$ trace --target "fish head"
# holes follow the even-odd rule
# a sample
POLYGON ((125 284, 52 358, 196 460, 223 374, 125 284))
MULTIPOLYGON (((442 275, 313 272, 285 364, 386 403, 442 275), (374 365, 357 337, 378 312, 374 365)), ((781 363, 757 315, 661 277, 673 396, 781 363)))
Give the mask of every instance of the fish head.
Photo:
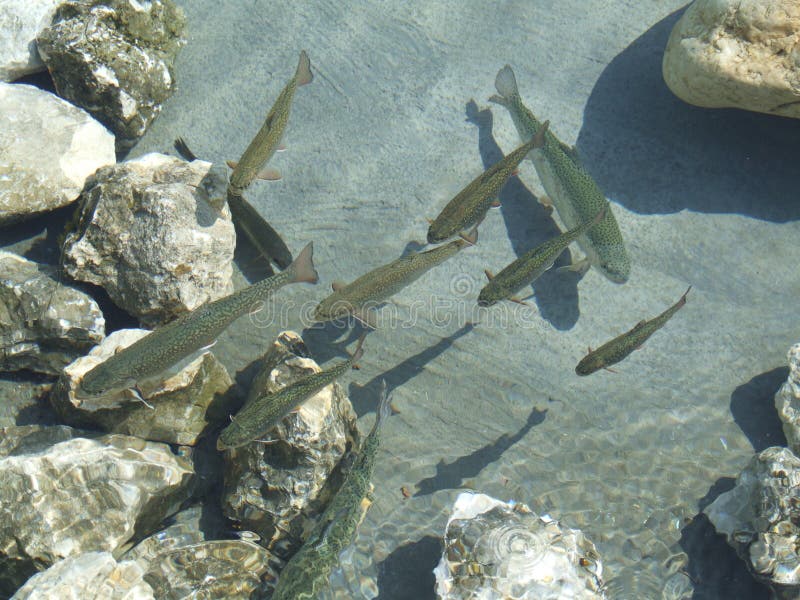
POLYGON ((112 374, 102 369, 97 370, 93 369, 84 375, 73 392, 76 399, 85 400, 107 396, 133 386, 137 383, 134 379, 126 379, 120 383, 119 379, 112 374))
POLYGON ((493 289, 487 286, 482 289, 478 296, 477 303, 479 307, 488 307, 493 305, 497 303, 502 297, 502 296, 493 289))
POLYGON ((436 222, 433 222, 429 228, 427 235, 427 242, 430 244, 437 244, 446 241, 450 236, 441 231, 441 228, 437 226, 436 222))
POLYGON ((579 362, 575 369, 576 375, 583 376, 589 375, 605 367, 605 362, 600 356, 590 353, 579 362))
POLYGON ((353 312, 353 308, 351 304, 338 298, 335 293, 318 304, 314 312, 313 319, 318 322, 324 322, 347 317, 353 312))
POLYGON ((630 261, 624 248, 614 244, 614 246, 606 246, 600 254, 599 260, 596 266, 603 274, 606 278, 615 283, 622 284, 628 281, 630 274, 630 261))

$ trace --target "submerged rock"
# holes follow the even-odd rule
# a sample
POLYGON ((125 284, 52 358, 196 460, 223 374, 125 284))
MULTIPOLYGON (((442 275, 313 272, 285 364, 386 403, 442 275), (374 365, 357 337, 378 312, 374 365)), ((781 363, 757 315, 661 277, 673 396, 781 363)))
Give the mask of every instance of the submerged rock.
POLYGON ((772 588, 776 598, 800 598, 800 495, 800 460, 788 448, 770 447, 756 455, 738 477, 735 488, 722 494, 704 510, 717 532, 723 534, 729 543, 746 563, 755 577, 772 588))
POLYGON ((104 287, 116 304, 150 326, 165 322, 208 301, 217 299, 233 292, 232 263, 236 235, 226 206, 218 213, 208 202, 224 196, 227 180, 226 176, 203 161, 188 162, 169 156, 154 153, 98 171, 90 180, 83 193, 80 220, 76 230, 66 237, 64 261, 66 271, 74 278, 104 287))
POLYGON ((226 369, 210 351, 205 351, 195 358, 177 364, 152 381, 141 383, 139 387, 147 404, 143 403, 132 392, 127 390, 94 399, 81 400, 75 397, 74 391, 83 375, 110 356, 148 334, 148 330, 126 329, 114 332, 86 356, 80 358, 64 368, 62 377, 56 385, 50 397, 54 407, 69 425, 101 428, 105 431, 137 436, 145 439, 185 445, 194 445, 205 429, 225 418, 226 394, 233 383, 226 369))
POLYGON ((789 447, 796 455, 800 455, 800 344, 796 344, 789 350, 788 357, 790 372, 787 380, 782 386, 775 397, 775 406, 783 425, 783 429, 789 447))
POLYGON ((58 94, 90 112, 117 135, 117 149, 128 149, 141 137, 160 111, 162 103, 174 93, 175 85, 173 64, 178 50, 184 42, 185 15, 171 0, 77 0, 63 2, 56 11, 52 24, 37 36, 38 49, 53 78, 58 94))
POLYGON ((4 225, 64 206, 74 201, 79 195, 87 178, 99 168, 116 162, 113 136, 87 113, 50 93, 28 85, 0 83, 0 225, 4 225))
POLYGON ((445 531, 443 556, 435 571, 438 597, 443 600, 478 598, 485 600, 541 600, 569 598, 580 599, 602 599, 602 565, 595 547, 580 531, 566 528, 548 516, 536 516, 523 504, 501 502, 483 494, 461 493, 457 499, 445 531))
MULTIPOLYGON (((284 560, 302 546, 302 536, 341 484, 341 473, 337 467, 345 453, 358 439, 355 412, 340 385, 334 383, 310 398, 295 412, 287 416, 260 441, 255 441, 240 448, 225 452, 225 491, 223 497, 223 508, 226 515, 260 536, 263 545, 284 560)), ((321 370, 313 360, 296 355, 305 353, 305 346, 299 336, 292 332, 283 332, 261 360, 261 371, 252 384, 251 395, 263 390, 274 392, 302 376, 321 370)))
POLYGON ((35 263, 15 254, 0 251, 0 370, 13 371, 24 369, 51 375, 58 375, 63 367, 104 339, 105 321, 98 304, 85 293, 65 285, 59 285, 51 267, 35 263))
POLYGON ((194 472, 188 462, 170 451, 168 446, 131 437, 112 434, 94 438, 74 437, 77 433, 65 427, 32 427, 1 429, 0 466, 0 572, 5 576, 0 581, 0 594, 10 594, 31 575, 63 558, 93 551, 120 552, 134 536, 151 532, 189 496, 194 472))
POLYGON ((50 24, 57 5, 63 0, 0 0, 0 81, 12 81, 27 74, 43 71, 45 67, 36 48, 35 37, 50 24))
POLYGON ((663 58, 663 77, 673 93, 688 103, 705 107, 732 107, 771 114, 800 118, 800 4, 795 0, 694 0, 673 28, 663 58))

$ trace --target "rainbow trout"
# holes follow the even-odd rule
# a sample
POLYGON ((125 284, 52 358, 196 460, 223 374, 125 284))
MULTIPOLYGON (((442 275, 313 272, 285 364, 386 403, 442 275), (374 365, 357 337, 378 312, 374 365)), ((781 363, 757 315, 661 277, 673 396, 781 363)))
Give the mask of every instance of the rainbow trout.
POLYGON ((365 274, 349 284, 333 283, 333 293, 317 305, 314 314, 315 321, 322 322, 353 316, 374 329, 376 319, 374 307, 421 277, 425 272, 447 260, 466 246, 474 244, 477 239, 477 230, 473 230, 471 234, 464 239, 459 239, 424 252, 410 253, 365 274))
POLYGON ((600 369, 606 368, 623 360, 636 349, 640 348, 649 337, 659 329, 681 308, 686 304, 686 297, 691 289, 690 285, 681 298, 672 306, 656 317, 648 321, 642 320, 630 330, 608 342, 593 351, 589 348, 589 354, 583 358, 575 368, 575 372, 582 376, 591 374, 600 369))
POLYGON ((217 442, 217 449, 221 451, 236 448, 261 438, 283 418, 320 390, 335 381, 352 367, 363 355, 363 341, 367 334, 362 334, 355 351, 350 358, 328 369, 308 375, 272 394, 260 394, 244 406, 221 433, 217 442))
POLYGON ((264 164, 273 156, 279 145, 288 122, 292 100, 297 87, 310 83, 313 79, 313 75, 310 69, 310 61, 305 51, 301 51, 297 68, 295 74, 282 90, 266 118, 264 123, 243 154, 238 163, 228 163, 233 169, 230 179, 230 190, 235 194, 241 195, 242 191, 249 186, 256 177, 267 179, 280 179, 280 174, 275 170, 261 171, 264 164))
POLYGON ((501 271, 495 276, 486 271, 489 282, 481 291, 478 298, 478 306, 488 307, 503 299, 510 299, 517 302, 523 302, 512 296, 525 286, 530 284, 550 268, 561 253, 566 249, 568 245, 582 235, 590 228, 598 224, 603 217, 607 208, 603 208, 592 220, 581 225, 545 242, 523 254, 501 271))
MULTIPOLYGON (((549 196, 566 228, 572 229, 589 220, 607 204, 607 199, 594 180, 579 162, 575 150, 559 141, 552 132, 547 131, 543 146, 532 151, 530 156, 535 166, 543 187, 549 196)), ((600 223, 578 238, 578 243, 587 258, 571 267, 580 271, 593 265, 612 282, 623 283, 629 279, 630 263, 620 231, 613 213, 609 208, 600 223)), ((507 108, 515 124, 521 139, 526 140, 537 135, 543 126, 522 102, 511 66, 506 65, 498 73, 494 84, 499 94, 492 96, 489 100, 507 108)))
POLYGON ((278 584, 272 596, 272 600, 315 600, 328 585, 331 572, 338 565, 340 553, 352 543, 359 525, 363 519, 372 501, 370 481, 377 452, 379 447, 381 427, 391 413, 390 400, 386 393, 386 385, 384 381, 375 423, 360 449, 341 486, 303 546, 289 561, 279 575, 278 584))
POLYGON ((233 321, 247 312, 257 303, 265 300, 284 285, 300 282, 317 283, 318 276, 313 264, 313 246, 310 242, 285 271, 212 302, 208 302, 165 325, 154 330, 139 340, 110 357, 84 375, 75 392, 77 398, 90 398, 133 387, 140 381, 153 377, 200 349, 214 343, 216 339, 233 321))
POLYGON ((531 150, 544 143, 544 132, 530 140, 490 167, 459 192, 430 224, 426 240, 432 244, 444 241, 481 223, 491 206, 498 205, 497 196, 506 181, 516 170, 519 164, 531 150))

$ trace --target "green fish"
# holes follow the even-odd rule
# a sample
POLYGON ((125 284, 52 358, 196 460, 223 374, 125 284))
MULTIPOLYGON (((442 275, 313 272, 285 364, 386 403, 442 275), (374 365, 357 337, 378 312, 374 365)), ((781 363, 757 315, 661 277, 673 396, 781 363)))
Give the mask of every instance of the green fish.
POLYGON ((280 173, 274 170, 262 170, 263 166, 273 155, 278 148, 288 122, 292 100, 297 87, 310 83, 313 79, 313 75, 310 69, 310 61, 305 51, 301 51, 296 73, 283 89, 274 104, 267 116, 264 123, 243 154, 238 163, 228 162, 233 169, 230 179, 230 187, 233 193, 240 195, 243 190, 248 187, 256 177, 273 180, 280 179, 280 173))
POLYGON ((489 282, 481 291, 478 298, 478 305, 484 307, 490 306, 503 299, 510 299, 516 302, 523 303, 520 299, 512 296, 525 286, 530 284, 550 268, 567 246, 590 228, 598 224, 608 209, 604 206, 593 219, 541 244, 522 255, 506 267, 495 276, 486 271, 489 282))
POLYGON ((376 268, 348 284, 333 282, 333 293, 317 305, 314 314, 314 320, 321 322, 353 316, 374 329, 376 320, 375 307, 416 280, 429 270, 447 260, 466 246, 473 245, 477 239, 477 228, 464 238, 456 240, 424 252, 410 253, 382 266, 376 268))
POLYGON ((213 345, 219 335, 236 319, 252 309, 254 305, 265 300, 281 287, 288 284, 300 282, 317 283, 318 275, 313 264, 313 246, 310 242, 285 271, 219 299, 205 304, 154 330, 139 340, 110 357, 86 373, 75 391, 75 396, 80 399, 103 396, 116 391, 133 387, 139 382, 157 375, 198 350, 213 345))
MULTIPOLYGON (((575 149, 563 144, 548 130, 544 145, 532 151, 530 155, 544 188, 558 212, 566 228, 572 229, 592 218, 607 203, 607 199, 595 181, 579 162, 575 149)), ((623 283, 629 279, 630 263, 620 231, 612 211, 608 210, 600 223, 578 238, 578 242, 586 258, 572 266, 572 270, 583 271, 593 265, 612 282, 623 283)), ((495 83, 499 95, 491 96, 490 101, 507 107, 522 140, 526 140, 537 135, 543 126, 522 102, 511 66, 506 65, 498 72, 495 83)))
POLYGON ((621 361, 635 350, 641 347, 648 338, 659 329, 681 308, 686 304, 686 297, 691 289, 690 285, 681 298, 672 306, 650 321, 642 320, 630 330, 608 342, 593 351, 589 347, 589 354, 583 358, 575 368, 575 372, 582 376, 591 374, 600 369, 608 369, 608 367, 621 361))
POLYGON ((498 195, 505 182, 516 170, 520 163, 530 151, 544 143, 544 132, 530 140, 490 167, 458 193, 445 207, 430 225, 427 235, 427 241, 432 244, 444 241, 479 224, 492 206, 499 206, 498 195))
POLYGON ((338 565, 340 553, 352 543, 358 528, 372 501, 371 478, 376 455, 379 447, 381 427, 391 413, 390 397, 386 395, 386 385, 384 381, 375 423, 360 449, 341 486, 303 546, 289 561, 279 575, 277 586, 272 596, 272 600, 315 600, 328 585, 331 572, 338 565))
POLYGON ((362 334, 355 351, 350 358, 328 369, 308 375, 272 394, 259 394, 244 406, 221 433, 217 442, 217 449, 221 451, 240 447, 263 436, 283 418, 320 390, 336 380, 351 368, 363 355, 363 341, 367 334, 362 334))

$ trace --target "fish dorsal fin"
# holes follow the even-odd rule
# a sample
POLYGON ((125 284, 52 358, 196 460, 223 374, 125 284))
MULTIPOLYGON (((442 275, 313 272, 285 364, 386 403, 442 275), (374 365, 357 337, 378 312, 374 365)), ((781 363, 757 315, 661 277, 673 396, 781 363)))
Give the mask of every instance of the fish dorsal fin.
POLYGON ((331 285, 332 289, 334 292, 338 291, 346 286, 347 285, 343 282, 338 280, 334 281, 333 281, 331 285))
POLYGON ((646 325, 648 321, 644 320, 643 319, 634 326, 634 330, 636 330, 640 329, 646 325))
POLYGON ((559 144, 562 150, 573 162, 578 163, 579 159, 577 149, 575 146, 570 146, 563 142, 559 141, 559 144))
POLYGON ((484 272, 488 280, 491 281, 493 278, 494 280, 494 274, 490 271, 487 269, 485 269, 484 272))

